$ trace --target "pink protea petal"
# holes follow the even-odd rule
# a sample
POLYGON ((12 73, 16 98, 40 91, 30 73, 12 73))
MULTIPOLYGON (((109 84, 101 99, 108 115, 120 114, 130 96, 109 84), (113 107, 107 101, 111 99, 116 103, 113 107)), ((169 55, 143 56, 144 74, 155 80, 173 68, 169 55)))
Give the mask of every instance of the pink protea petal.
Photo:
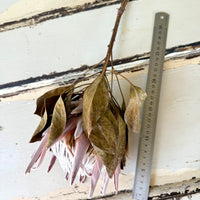
POLYGON ((53 154, 49 165, 47 173, 48 172, 49 173, 54 165, 56 160, 56 156, 54 155, 53 154))
POLYGON ((43 161, 47 151, 47 147, 45 148, 44 148, 41 154, 39 162, 36 168, 37 168, 41 165, 43 161))
POLYGON ((107 185, 108 187, 109 177, 107 171, 105 171, 104 180, 103 181, 103 185, 101 189, 101 192, 100 193, 104 195, 106 193, 107 185))
POLYGON ((25 172, 26 173, 30 173, 31 169, 40 157, 45 150, 46 152, 48 137, 49 137, 50 129, 49 127, 44 133, 45 136, 43 138, 37 150, 33 156, 31 161, 28 166, 25 172))
POLYGON ((82 117, 79 117, 78 122, 77 120, 77 124, 74 134, 74 138, 75 140, 80 136, 83 131, 82 124, 82 117))
POLYGON ((114 182, 116 194, 118 194, 118 182, 120 170, 120 165, 119 163, 114 173, 114 182))
POLYGON ((82 133, 77 139, 75 144, 75 148, 74 159, 72 167, 72 173, 71 184, 73 184, 74 180, 79 169, 85 154, 86 154, 87 151, 90 144, 90 143, 86 135, 82 132, 82 133))
POLYGON ((100 175, 101 171, 103 165, 101 160, 100 160, 98 156, 96 156, 96 160, 94 165, 92 173, 91 180, 90 188, 88 197, 91 198, 93 196, 94 190, 95 188, 100 175))

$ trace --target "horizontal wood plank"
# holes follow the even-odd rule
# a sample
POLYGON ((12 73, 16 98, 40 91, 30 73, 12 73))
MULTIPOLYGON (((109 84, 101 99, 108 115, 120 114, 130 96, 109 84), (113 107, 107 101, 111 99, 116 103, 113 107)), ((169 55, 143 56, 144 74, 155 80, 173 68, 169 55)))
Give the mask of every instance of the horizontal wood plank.
MULTIPOLYGON (((0 80, 0 85, 7 83, 44 75, 48 75, 57 72, 57 73, 81 67, 83 65, 92 65, 98 62, 105 57, 108 43, 111 35, 114 22, 119 5, 113 5, 86 12, 81 12, 73 15, 46 21, 47 22, 30 27, 26 27, 0 33, 0 40, 1 46, 0 53, 1 57, 0 62, 1 67, 0 80)), ((150 1, 133 1, 129 3, 123 17, 114 47, 114 59, 120 59, 130 57, 138 54, 142 54, 150 51, 153 27, 154 16, 155 12, 161 11, 168 12, 170 16, 169 32, 167 42, 167 48, 191 43, 199 41, 200 31, 197 20, 200 14, 198 9, 200 1, 196 1, 192 4, 186 0, 181 1, 181 10, 179 1, 174 1, 170 0, 165 3, 159 4, 154 0, 150 1)))

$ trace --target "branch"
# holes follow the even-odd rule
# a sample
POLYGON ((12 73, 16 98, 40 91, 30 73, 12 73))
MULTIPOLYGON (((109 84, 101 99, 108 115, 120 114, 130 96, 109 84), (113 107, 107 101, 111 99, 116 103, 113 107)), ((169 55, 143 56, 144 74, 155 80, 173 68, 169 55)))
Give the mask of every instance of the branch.
POLYGON ((105 75, 106 69, 110 60, 110 59, 112 52, 113 47, 115 40, 118 29, 122 14, 123 14, 126 6, 129 0, 123 0, 119 9, 118 10, 118 11, 114 27, 112 35, 110 41, 105 59, 105 63, 103 67, 102 74, 105 75))

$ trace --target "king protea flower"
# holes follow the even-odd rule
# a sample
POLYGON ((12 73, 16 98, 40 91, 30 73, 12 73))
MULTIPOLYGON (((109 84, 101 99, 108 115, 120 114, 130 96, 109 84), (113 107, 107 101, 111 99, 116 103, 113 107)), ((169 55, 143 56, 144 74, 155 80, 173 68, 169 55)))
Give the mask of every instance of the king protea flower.
POLYGON ((114 176, 114 184, 116 193, 118 193, 118 180, 120 171, 125 166, 128 137, 126 123, 128 124, 128 129, 138 127, 139 117, 139 112, 141 105, 145 97, 145 93, 139 88, 132 85, 130 99, 126 111, 120 108, 116 100, 109 90, 107 78, 100 74, 94 81, 83 88, 79 90, 74 88, 74 84, 69 85, 57 88, 49 91, 37 99, 37 107, 35 113, 41 117, 41 121, 32 137, 30 142, 41 141, 39 146, 33 155, 30 163, 27 168, 26 173, 30 172, 32 168, 39 167, 44 159, 46 152, 51 151, 53 155, 47 172, 51 170, 56 160, 58 160, 62 168, 66 174, 65 178, 72 184, 78 179, 83 184, 88 176, 90 178, 91 183, 90 185, 89 198, 92 197, 95 188, 103 168, 105 168, 104 173, 104 179, 101 193, 105 194, 109 179, 114 176))
POLYGON ((129 0, 123 0, 118 11, 112 35, 105 59, 104 59, 96 65, 89 69, 90 70, 98 66, 104 62, 100 75, 98 75, 92 83, 83 83, 83 81, 96 74, 90 75, 78 80, 75 80, 72 84, 57 88, 49 91, 37 99, 37 107, 35 113, 42 118, 30 141, 31 142, 41 141, 39 146, 34 154, 30 163, 27 168, 26 173, 30 172, 32 168, 40 166, 44 158, 47 151, 51 151, 53 155, 48 170, 49 172, 57 159, 66 174, 66 178, 72 185, 76 178, 83 183, 89 176, 91 182, 90 186, 89 197, 92 197, 95 188, 103 168, 105 168, 104 180, 101 192, 104 195, 110 178, 114 177, 114 182, 116 193, 118 192, 118 181, 120 170, 124 168, 126 160, 128 137, 127 129, 130 132, 138 132, 140 127, 140 109, 147 94, 140 88, 135 86, 123 76, 131 85, 129 104, 126 109, 125 102, 118 78, 119 73, 114 70, 113 61, 112 50, 121 17, 129 0), (121 107, 118 102, 112 94, 112 84, 109 83, 106 74, 109 63, 112 65, 111 75, 115 74, 123 101, 121 107))

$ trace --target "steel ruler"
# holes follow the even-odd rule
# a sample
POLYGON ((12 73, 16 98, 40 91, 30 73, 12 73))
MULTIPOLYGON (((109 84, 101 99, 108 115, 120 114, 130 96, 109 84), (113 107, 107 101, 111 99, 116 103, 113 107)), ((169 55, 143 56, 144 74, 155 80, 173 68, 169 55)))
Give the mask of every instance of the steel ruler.
POLYGON ((152 160, 153 156, 155 133, 156 129, 157 117, 159 101, 161 84, 163 68, 164 59, 166 44, 169 17, 168 13, 160 12, 155 15, 153 36, 151 50, 149 67, 146 87, 147 97, 145 101, 143 109, 142 122, 139 142, 136 168, 135 177, 133 188, 132 199, 139 200, 148 200, 149 189, 151 174, 152 160))

